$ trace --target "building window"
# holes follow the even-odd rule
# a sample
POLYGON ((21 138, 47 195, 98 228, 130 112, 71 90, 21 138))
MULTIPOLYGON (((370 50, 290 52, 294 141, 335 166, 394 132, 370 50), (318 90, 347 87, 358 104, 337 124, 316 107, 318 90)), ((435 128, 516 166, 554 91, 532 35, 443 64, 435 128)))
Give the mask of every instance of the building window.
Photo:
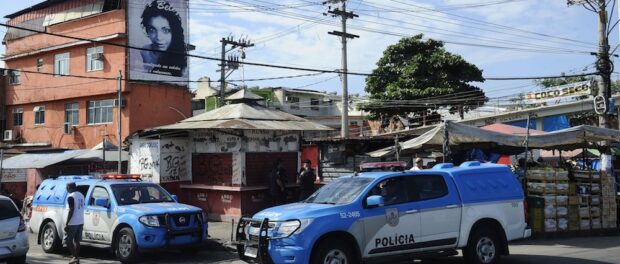
POLYGON ((35 115, 35 125, 44 124, 45 122, 45 106, 38 106, 34 107, 33 111, 35 115))
POLYGON ((65 106, 65 123, 68 123, 72 125, 79 125, 79 103, 67 103, 65 106))
POLYGON ((68 75, 70 71, 70 54, 68 53, 63 53, 61 54, 56 54, 54 57, 54 74, 57 75, 68 75))
POLYGON ((21 108, 15 108, 12 110, 13 118, 13 126, 21 126, 23 123, 23 108, 19 107, 21 108))
POLYGON ((299 106, 299 97, 290 97, 290 109, 297 109, 301 108, 299 106))
POLYGON ((90 124, 107 123, 111 123, 113 115, 112 111, 114 103, 114 99, 107 99, 109 100, 89 101, 88 104, 88 123, 90 124))
POLYGON ((36 64, 37 72, 42 72, 43 70, 43 60, 42 58, 38 58, 36 64))
POLYGON ((10 84, 17 84, 21 83, 21 72, 18 70, 11 70, 10 72, 10 76, 9 80, 10 84))
POLYGON ((103 46, 97 46, 99 47, 95 47, 89 48, 87 49, 86 64, 86 70, 90 72, 90 71, 94 71, 103 70, 104 66, 103 53, 103 46))
POLYGON ((319 100, 315 98, 311 98, 311 110, 313 110, 318 111, 319 109, 319 100))

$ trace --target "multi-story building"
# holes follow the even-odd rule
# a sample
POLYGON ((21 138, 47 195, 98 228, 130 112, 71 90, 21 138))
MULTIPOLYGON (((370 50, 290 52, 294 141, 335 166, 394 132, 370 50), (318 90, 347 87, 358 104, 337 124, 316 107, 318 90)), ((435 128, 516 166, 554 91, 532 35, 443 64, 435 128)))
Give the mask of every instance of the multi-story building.
POLYGON ((187 0, 168 0, 166 5, 150 0, 47 0, 31 7, 6 16, 7 24, 34 30, 30 31, 9 27, 3 39, 6 50, 3 57, 10 74, 6 86, 6 97, 7 125, 4 132, 4 140, 16 146, 33 146, 70 149, 90 148, 102 142, 104 138, 116 145, 122 145, 122 141, 130 134, 141 129, 173 123, 191 115, 191 94, 187 88, 187 61, 162 62, 161 58, 172 52, 183 53, 187 50, 187 0), (141 21, 140 16, 149 12, 175 12, 167 22, 173 28, 163 32, 151 24, 154 19, 141 21), (117 128, 120 121, 123 135, 118 139, 117 128), (117 100, 119 85, 122 92, 122 102, 117 100), (180 32, 173 26, 173 22, 181 22, 180 32), (168 40, 161 40, 164 33, 171 34, 168 40), (140 51, 131 47, 147 48, 140 51))

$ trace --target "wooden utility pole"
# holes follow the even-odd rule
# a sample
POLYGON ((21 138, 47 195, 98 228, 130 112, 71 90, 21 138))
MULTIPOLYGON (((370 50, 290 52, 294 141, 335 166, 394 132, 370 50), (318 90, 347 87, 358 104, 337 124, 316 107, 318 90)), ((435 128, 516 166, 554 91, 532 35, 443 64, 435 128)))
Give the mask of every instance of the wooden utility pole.
MULTIPOLYGON (((349 123, 348 114, 348 91, 347 46, 347 38, 359 38, 359 36, 347 33, 346 29, 346 25, 347 19, 352 19, 359 16, 351 12, 346 12, 346 0, 340 0, 342 10, 337 8, 333 10, 329 10, 328 13, 332 14, 333 17, 339 16, 341 17, 342 31, 332 31, 327 33, 329 34, 339 36, 341 37, 342 53, 341 58, 342 68, 341 72, 342 92, 342 104, 341 127, 341 137, 345 139, 349 137, 349 132, 348 127, 349 123)), ((339 2, 337 1, 329 1, 332 2, 339 2)))

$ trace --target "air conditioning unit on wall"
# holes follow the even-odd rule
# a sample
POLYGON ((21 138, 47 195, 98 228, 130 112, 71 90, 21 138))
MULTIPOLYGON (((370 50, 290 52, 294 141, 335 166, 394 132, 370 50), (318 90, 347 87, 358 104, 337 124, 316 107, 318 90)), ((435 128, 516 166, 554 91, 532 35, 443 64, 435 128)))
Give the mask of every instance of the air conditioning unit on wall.
POLYGON ((73 128, 71 124, 72 123, 67 122, 63 124, 63 128, 64 134, 71 134, 73 128))
MULTIPOLYGON (((126 106, 127 102, 127 100, 123 98, 120 104, 120 107, 123 108, 126 106)), ((118 107, 119 106, 119 102, 118 99, 114 99, 114 107, 118 107)))
POLYGON ((3 140, 6 141, 13 141, 15 139, 14 136, 14 132, 11 130, 6 130, 5 129, 4 134, 3 140))

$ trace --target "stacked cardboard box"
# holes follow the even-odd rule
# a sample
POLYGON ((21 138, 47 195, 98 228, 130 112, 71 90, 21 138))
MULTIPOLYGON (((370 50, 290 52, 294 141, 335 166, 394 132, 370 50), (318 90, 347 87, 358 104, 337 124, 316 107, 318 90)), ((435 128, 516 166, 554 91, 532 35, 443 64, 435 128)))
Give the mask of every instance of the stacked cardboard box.
POLYGON ((600 174, 595 171, 576 170, 574 173, 574 179, 576 184, 577 194, 579 202, 579 208, 578 213, 580 230, 599 229, 602 227, 601 216, 601 181, 600 174))
POLYGON ((617 227, 617 207, 615 186, 615 181, 614 177, 611 173, 603 172, 601 174, 601 186, 602 208, 601 216, 602 222, 602 228, 608 229, 617 227))
MULTIPOLYGON (((569 221, 568 217, 569 213, 569 192, 570 186, 568 182, 568 175, 566 171, 561 169, 546 168, 542 169, 535 169, 528 171, 527 180, 528 178, 528 194, 532 197, 539 197, 544 203, 544 209, 542 210, 543 226, 544 232, 553 232, 569 230, 569 221)), ((534 212, 533 216, 536 224, 541 220, 538 212, 534 212)), ((534 232, 538 231, 535 227, 534 232)))

